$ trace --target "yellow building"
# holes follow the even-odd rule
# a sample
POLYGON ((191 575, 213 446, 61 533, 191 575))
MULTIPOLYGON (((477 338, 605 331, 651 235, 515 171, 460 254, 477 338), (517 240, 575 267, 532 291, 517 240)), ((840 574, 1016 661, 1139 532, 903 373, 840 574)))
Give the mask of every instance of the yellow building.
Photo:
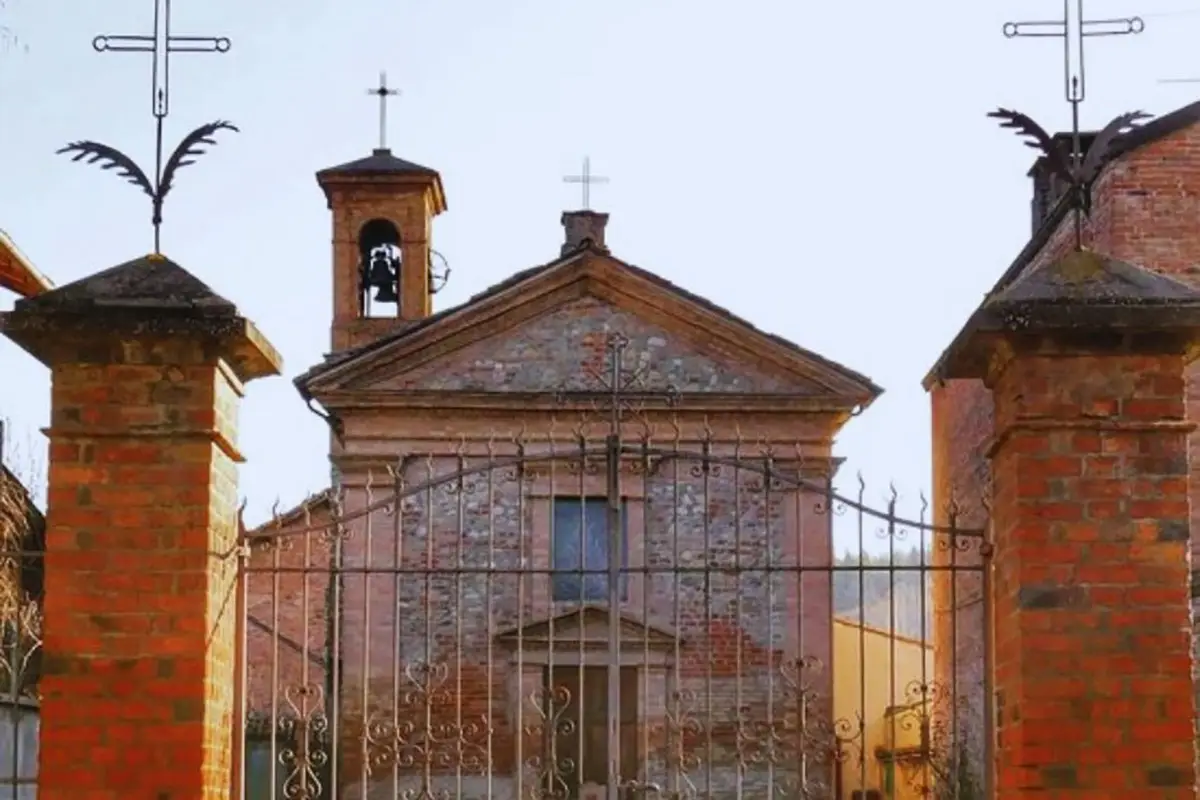
POLYGON ((841 800, 906 800, 924 797, 922 788, 927 782, 928 754, 928 703, 920 688, 933 682, 933 644, 861 623, 856 619, 834 618, 834 710, 838 725, 840 752, 836 773, 837 797, 841 800))

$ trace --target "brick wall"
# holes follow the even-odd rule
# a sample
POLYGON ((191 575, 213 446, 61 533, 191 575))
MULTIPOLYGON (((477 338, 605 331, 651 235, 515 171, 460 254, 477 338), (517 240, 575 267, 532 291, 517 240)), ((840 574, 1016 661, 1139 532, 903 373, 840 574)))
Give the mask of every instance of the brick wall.
POLYGON ((1016 355, 998 374, 996 386, 999 441, 994 456, 996 583, 997 790, 1001 796, 1132 797, 1194 798, 1194 715, 1189 651, 1187 441, 1184 414, 1182 346, 1160 353, 1107 349, 1104 337, 1093 351, 1079 348, 1080 334, 1069 345, 1016 355), (1097 748, 1107 752, 1103 761, 1092 761, 1097 748))
POLYGON ((228 790, 234 665, 233 607, 236 486, 236 464, 217 443, 203 436, 155 437, 138 432, 168 422, 217 425, 232 432, 237 392, 215 366, 166 367, 140 364, 94 365, 67 364, 53 368, 48 507, 49 556, 45 590, 48 597, 42 684, 41 793, 50 798, 77 797, 121 783, 134 796, 224 798, 228 790))
MULTIPOLYGON (((1193 222, 1200 217, 1200 127, 1189 127, 1128 153, 1107 168, 1093 189, 1093 212, 1085 231, 1089 246, 1099 252, 1200 286, 1200 233, 1193 222)), ((991 393, 980 381, 953 381, 931 387, 935 508, 944 521, 946 502, 954 495, 966 510, 981 508, 987 494, 989 477, 984 450, 993 433, 991 393)), ((951 612, 949 581, 942 579, 935 588, 937 613, 944 620, 938 630, 936 671, 942 681, 954 675, 969 676, 981 650, 982 608, 961 607, 951 612), (959 620, 956 645, 950 646, 948 621, 953 616, 959 620)), ((1067 254, 1074 245, 1073 220, 1068 216, 1033 254, 1026 269, 1035 269, 1067 254)), ((1191 494, 1194 515, 1200 498, 1200 439, 1193 433, 1191 452, 1193 461, 1191 494)), ((1200 369, 1189 370, 1189 419, 1200 419, 1200 369)), ((969 597, 971 592, 964 575, 958 579, 957 597, 969 597)), ((968 703, 982 709, 982 683, 968 684, 981 686, 968 703)), ((1200 538, 1193 537, 1193 560, 1200 556, 1200 538)))
POLYGON ((567 304, 503 337, 502 341, 487 341, 465 348, 448 363, 441 361, 402 375, 385 385, 390 389, 460 390, 467 391, 550 391, 597 388, 594 375, 608 376, 605 350, 608 333, 618 331, 629 339, 625 368, 631 370, 641 367, 645 386, 663 391, 669 384, 681 392, 804 392, 818 388, 797 379, 785 379, 764 373, 749 364, 719 361, 632 315, 591 297, 567 304))

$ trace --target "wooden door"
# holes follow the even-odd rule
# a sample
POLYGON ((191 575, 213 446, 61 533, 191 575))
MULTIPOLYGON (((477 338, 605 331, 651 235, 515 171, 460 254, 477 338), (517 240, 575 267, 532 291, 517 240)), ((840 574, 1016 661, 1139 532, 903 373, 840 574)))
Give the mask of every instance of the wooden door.
MULTIPOLYGON (((606 785, 608 778, 609 738, 608 734, 610 719, 607 685, 608 668, 604 666, 554 667, 553 675, 548 675, 550 695, 568 698, 556 732, 555 749, 561 778, 568 788, 570 798, 577 798, 582 784, 606 785)), ((636 668, 625 667, 620 669, 620 708, 617 720, 619 735, 619 767, 623 783, 638 777, 637 737, 638 725, 638 681, 636 668)))

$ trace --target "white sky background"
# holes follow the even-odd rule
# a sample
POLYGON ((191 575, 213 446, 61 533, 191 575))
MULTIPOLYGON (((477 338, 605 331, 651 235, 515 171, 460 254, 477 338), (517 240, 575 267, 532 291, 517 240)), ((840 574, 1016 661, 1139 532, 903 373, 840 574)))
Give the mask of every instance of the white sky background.
MULTIPOLYGON (((1000 28, 1007 19, 1057 18, 1062 5, 1052 0, 920 3, 669 0, 255 0, 176 0, 175 34, 228 34, 235 44, 227 56, 183 55, 174 59, 169 144, 203 121, 228 118, 242 128, 180 175, 165 207, 164 252, 238 304, 285 355, 286 377, 252 383, 242 411, 242 486, 251 522, 328 484, 327 430, 299 399, 289 379, 317 361, 327 345, 330 308, 330 222, 314 171, 367 154, 377 138, 377 103, 365 94, 383 68, 404 95, 392 103, 390 143, 397 155, 441 170, 451 209, 434 223, 434 245, 454 267, 450 286, 434 300, 443 309, 523 268, 554 258, 561 244, 560 212, 578 206, 578 188, 561 183, 587 153, 610 184, 593 188, 593 207, 610 212, 609 243, 615 254, 717 302, 766 329, 867 374, 888 391, 840 437, 839 453, 849 459, 840 483, 853 492, 855 471, 866 474, 871 502, 882 503, 892 480, 911 509, 930 481, 929 403, 920 379, 1029 236, 1030 151, 984 116, 998 105, 1019 108, 1053 130, 1069 125, 1058 40, 1005 40, 1000 28)), ((149 201, 115 176, 53 154, 69 140, 97 139, 153 164, 148 56, 94 53, 93 35, 148 32, 151 0, 8 0, 0 18, 21 40, 0 57, 0 226, 59 285, 149 252, 149 201)), ((1084 126, 1098 126, 1123 110, 1167 112, 1196 99, 1200 85, 1160 85, 1158 79, 1200 75, 1199 0, 1091 0, 1090 17, 1143 14, 1148 28, 1142 36, 1090 40, 1084 126)), ((0 416, 12 421, 11 446, 42 451, 49 398, 47 370, 6 340, 0 340, 0 416)))

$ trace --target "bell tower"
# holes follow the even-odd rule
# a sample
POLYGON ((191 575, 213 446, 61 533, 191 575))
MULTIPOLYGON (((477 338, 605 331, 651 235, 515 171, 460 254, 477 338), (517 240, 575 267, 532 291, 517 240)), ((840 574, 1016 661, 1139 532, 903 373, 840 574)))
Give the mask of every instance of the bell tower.
POLYGON ((447 209, 443 187, 437 171, 396 157, 387 146, 387 100, 399 92, 388 88, 385 73, 381 73, 379 86, 367 92, 379 98, 379 145, 370 156, 319 171, 316 175, 332 213, 333 243, 333 300, 332 353, 363 345, 431 315, 433 295, 444 281, 448 270, 430 245, 432 218, 447 209), (435 258, 442 268, 435 269, 435 258))
POLYGON ((447 208, 440 176, 436 171, 395 157, 387 148, 378 148, 368 157, 320 171, 316 174, 332 213, 333 253, 333 304, 332 349, 333 353, 365 344, 431 314, 435 279, 430 241, 433 218, 447 208))

